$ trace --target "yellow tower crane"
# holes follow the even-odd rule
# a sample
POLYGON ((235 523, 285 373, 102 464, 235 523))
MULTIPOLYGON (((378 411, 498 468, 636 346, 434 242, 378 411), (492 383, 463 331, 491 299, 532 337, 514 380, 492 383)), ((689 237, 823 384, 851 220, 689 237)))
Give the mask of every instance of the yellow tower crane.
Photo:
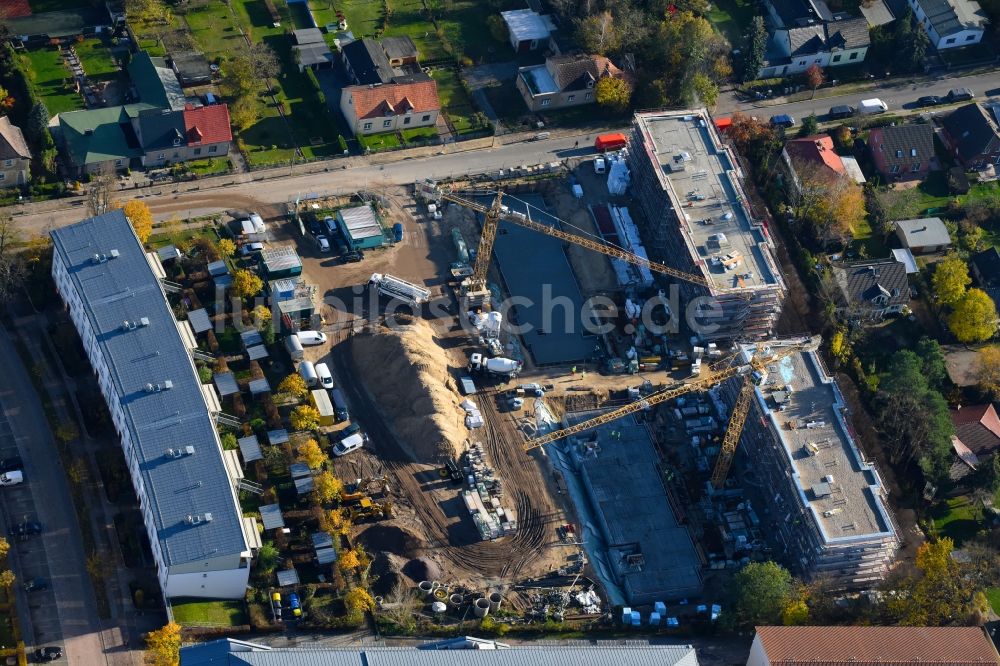
POLYGON ((645 267, 652 271, 707 287, 711 286, 705 277, 678 270, 650 260, 611 244, 564 231, 558 228, 532 220, 529 215, 511 210, 503 204, 503 194, 500 190, 491 204, 487 205, 454 194, 441 188, 437 192, 442 199, 479 213, 485 216, 472 275, 463 282, 463 294, 472 306, 488 304, 487 274, 499 222, 504 220, 549 236, 554 237, 639 266, 645 267))
POLYGON ((727 477, 750 406, 754 387, 768 366, 792 354, 815 349, 818 345, 818 338, 801 339, 770 341, 759 345, 747 361, 740 363, 742 352, 726 357, 704 369, 701 377, 653 393, 629 404, 585 421, 528 440, 524 450, 529 451, 549 443, 599 426, 692 392, 706 390, 735 376, 744 375, 744 381, 735 403, 712 475, 713 487, 721 488, 727 477))

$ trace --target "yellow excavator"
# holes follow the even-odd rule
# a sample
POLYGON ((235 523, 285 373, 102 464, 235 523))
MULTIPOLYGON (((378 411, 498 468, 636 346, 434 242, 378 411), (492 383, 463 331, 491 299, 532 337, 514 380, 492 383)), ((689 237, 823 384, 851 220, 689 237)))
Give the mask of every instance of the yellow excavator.
POLYGON ((367 520, 382 520, 392 518, 393 505, 390 501, 376 502, 368 497, 364 497, 354 506, 349 507, 349 514, 352 522, 359 522, 367 520))

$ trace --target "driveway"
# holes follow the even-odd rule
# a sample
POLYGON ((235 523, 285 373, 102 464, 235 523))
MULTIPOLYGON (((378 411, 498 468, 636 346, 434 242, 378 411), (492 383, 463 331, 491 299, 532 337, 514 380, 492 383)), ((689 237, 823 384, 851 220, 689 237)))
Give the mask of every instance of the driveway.
POLYGON ((36 577, 44 577, 50 582, 51 590, 32 594, 29 607, 24 605, 25 594, 19 585, 18 607, 29 608, 33 637, 26 628, 24 640, 29 650, 42 645, 62 645, 70 664, 96 664, 105 662, 94 595, 85 567, 86 558, 65 474, 38 395, 15 349, 7 331, 0 329, 0 367, 4 368, 0 382, 0 419, 5 425, 0 428, 0 456, 20 455, 24 463, 25 484, 1 491, 4 526, 26 520, 37 520, 44 526, 43 534, 15 545, 16 555, 12 562, 19 582, 36 577))

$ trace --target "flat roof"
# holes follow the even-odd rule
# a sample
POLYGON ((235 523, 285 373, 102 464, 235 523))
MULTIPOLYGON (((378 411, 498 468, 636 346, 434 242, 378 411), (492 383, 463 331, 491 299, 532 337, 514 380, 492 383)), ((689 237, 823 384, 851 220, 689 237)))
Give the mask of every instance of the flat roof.
POLYGON ((209 317, 205 308, 202 308, 188 312, 188 320, 196 334, 211 330, 212 326, 209 317))
POLYGON ((239 393, 239 387, 232 372, 227 372, 223 373, 218 373, 213 376, 214 383, 219 393, 223 397, 234 394, 239 393))
POLYGON ((938 217, 930 217, 917 219, 903 220, 895 222, 898 233, 902 234, 904 244, 909 248, 918 247, 946 246, 951 244, 951 238, 945 223, 938 217))
POLYGON ((763 225, 752 218, 746 206, 748 199, 740 181, 741 173, 729 149, 721 142, 707 109, 636 114, 635 119, 645 145, 633 150, 645 149, 648 158, 654 163, 661 186, 668 194, 690 254, 715 290, 775 288, 783 283, 763 225), (712 258, 738 253, 741 257, 739 264, 729 271, 723 265, 713 265, 712 258), (721 232, 729 242, 720 248, 709 241, 721 232))
POLYGON ((551 31, 546 17, 537 13, 531 9, 526 8, 501 12, 501 16, 506 24, 509 32, 517 42, 548 39, 551 31))
MULTIPOLYGON (((664 601, 698 594, 702 590, 701 562, 688 530, 679 524, 668 499, 663 483, 659 459, 646 426, 636 421, 634 417, 626 417, 591 430, 583 439, 597 438, 599 449, 595 456, 583 459, 580 466, 591 503, 596 510, 618 578, 632 603, 645 603, 654 597, 664 601), (634 567, 625 565, 627 554, 641 553, 643 563, 634 567)), ((573 415, 570 423, 594 416, 591 412, 573 415)))
POLYGON ((261 520, 265 530, 276 529, 281 528, 285 526, 282 513, 279 504, 275 504, 263 505, 259 506, 259 512, 261 516, 261 520))
POLYGON ((260 254, 260 260, 265 269, 268 273, 284 271, 297 267, 301 267, 301 260, 294 248, 290 247, 276 247, 262 250, 260 254))
POLYGON ((823 541, 827 544, 895 535, 895 528, 884 500, 882 482, 874 466, 863 459, 844 417, 845 404, 839 388, 823 367, 815 352, 804 352, 786 357, 768 367, 768 378, 755 392, 758 404, 778 435, 793 473, 792 481, 797 486, 799 500, 818 526, 823 541), (790 394, 782 412, 770 400, 772 392, 784 390, 790 394), (830 486, 827 494, 823 484, 830 486))
POLYGON ((238 439, 238 445, 244 461, 246 463, 262 459, 263 457, 258 439, 256 435, 252 435, 238 439))
POLYGON ((66 269, 82 304, 80 310, 89 322, 109 371, 109 391, 116 395, 124 416, 123 424, 130 432, 164 564, 168 567, 247 551, 241 515, 223 459, 221 445, 189 352, 181 338, 169 304, 125 213, 119 209, 51 232, 55 252, 66 269), (150 325, 124 330, 121 322, 147 318, 150 325), (187 518, 212 513, 212 520, 190 525, 187 518), (168 450, 180 450, 193 445, 193 455, 168 456, 168 450))
POLYGON ((559 92, 559 87, 544 64, 520 68, 519 73, 528 85, 530 91, 534 94, 546 94, 559 92))
POLYGON ((374 210, 371 206, 365 205, 337 210, 338 216, 344 224, 352 239, 359 239, 379 236, 383 235, 382 229, 374 210))

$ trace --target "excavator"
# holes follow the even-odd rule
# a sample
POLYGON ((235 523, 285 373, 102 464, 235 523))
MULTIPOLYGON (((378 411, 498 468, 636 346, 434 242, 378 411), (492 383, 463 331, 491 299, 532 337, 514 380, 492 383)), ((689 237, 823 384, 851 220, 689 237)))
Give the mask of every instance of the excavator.
POLYGON ((528 440, 524 448, 529 451, 554 441, 583 432, 695 391, 704 391, 734 377, 743 376, 743 382, 733 408, 713 471, 711 479, 712 485, 717 489, 722 487, 728 475, 751 403, 754 387, 765 379, 768 367, 793 354, 818 348, 819 338, 813 337, 788 340, 776 340, 758 344, 748 360, 743 360, 744 351, 726 357, 704 369, 698 378, 662 389, 622 407, 610 411, 593 418, 528 440))
POLYGON ((379 477, 369 477, 358 479, 346 489, 340 496, 340 502, 344 505, 361 501, 369 496, 385 494, 389 489, 388 477, 384 475, 379 477))
POLYGON ((349 507, 349 516, 352 522, 361 522, 369 520, 382 520, 392 518, 393 503, 389 501, 377 502, 368 497, 364 497, 354 506, 349 507))

